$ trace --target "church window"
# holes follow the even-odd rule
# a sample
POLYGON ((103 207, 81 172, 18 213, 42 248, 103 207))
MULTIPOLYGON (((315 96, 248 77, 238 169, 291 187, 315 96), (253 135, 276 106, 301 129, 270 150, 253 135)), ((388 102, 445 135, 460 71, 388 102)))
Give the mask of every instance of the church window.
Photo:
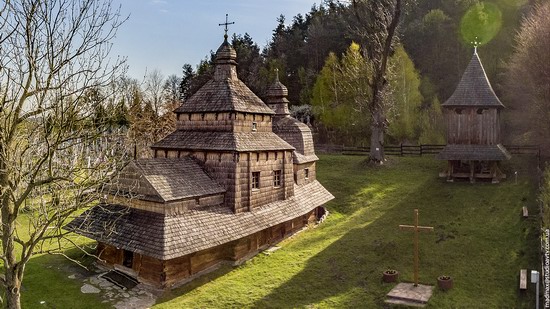
POLYGON ((274 187, 280 187, 281 185, 281 170, 275 170, 274 173, 273 183, 274 187))
POLYGON ((309 177, 309 169, 307 168, 304 169, 305 179, 308 179, 309 177))
POLYGON ((483 112, 487 110, 483 108, 479 108, 478 110, 477 108, 477 114, 481 115, 481 114, 485 113, 483 112))
POLYGON ((215 113, 215 120, 218 120, 219 116, 219 114, 217 113, 215 113))
POLYGON ((252 172, 252 189, 259 189, 260 185, 260 172, 252 172))
POLYGON ((257 122, 253 122, 252 125, 252 131, 257 131, 257 122))
POLYGON ((201 120, 204 120, 205 118, 205 113, 202 113, 201 116, 201 120))
POLYGON ((191 120, 192 115, 190 112, 188 115, 188 120, 191 120))
POLYGON ((456 108, 455 111, 456 114, 462 114, 463 110, 464 109, 458 108, 456 108))

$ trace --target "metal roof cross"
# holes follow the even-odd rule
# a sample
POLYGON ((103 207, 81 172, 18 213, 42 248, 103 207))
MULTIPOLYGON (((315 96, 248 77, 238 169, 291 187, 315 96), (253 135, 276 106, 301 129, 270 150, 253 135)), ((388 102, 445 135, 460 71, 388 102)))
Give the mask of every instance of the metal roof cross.
POLYGON ((477 48, 480 44, 480 43, 477 36, 476 36, 474 41, 470 43, 472 43, 474 47, 474 54, 477 54, 477 48))
POLYGON ((228 37, 227 33, 228 31, 228 25, 235 24, 235 22, 228 22, 228 14, 226 14, 225 21, 225 23, 220 23, 219 26, 225 26, 224 32, 225 30, 224 38, 227 39, 228 37))

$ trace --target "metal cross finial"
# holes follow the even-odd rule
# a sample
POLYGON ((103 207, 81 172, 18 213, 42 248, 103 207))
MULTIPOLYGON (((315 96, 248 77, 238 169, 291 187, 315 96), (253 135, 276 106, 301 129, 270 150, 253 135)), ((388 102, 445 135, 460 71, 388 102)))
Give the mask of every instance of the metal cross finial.
POLYGON ((479 40, 478 42, 478 37, 476 36, 474 41, 470 43, 472 43, 474 47, 474 54, 477 54, 477 48, 480 44, 479 40))
POLYGON ((275 68, 276 76, 276 81, 279 81, 279 69, 277 68, 275 68))
POLYGON ((227 33, 228 31, 228 25, 235 24, 235 22, 228 22, 228 14, 226 14, 225 21, 225 23, 220 23, 219 26, 225 26, 224 32, 225 30, 224 37, 226 40, 228 37, 227 33))

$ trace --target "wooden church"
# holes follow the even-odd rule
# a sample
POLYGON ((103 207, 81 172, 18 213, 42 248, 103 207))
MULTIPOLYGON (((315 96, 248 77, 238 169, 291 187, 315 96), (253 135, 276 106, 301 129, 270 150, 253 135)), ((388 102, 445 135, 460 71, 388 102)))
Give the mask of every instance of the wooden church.
POLYGON ((444 110, 444 116, 447 128, 447 145, 438 155, 438 159, 448 161, 447 170, 439 175, 450 181, 462 178, 468 179, 472 182, 483 179, 491 180, 495 184, 507 176, 499 169, 499 161, 508 160, 511 156, 501 143, 500 124, 500 112, 504 106, 494 92, 487 77, 477 52, 475 50, 472 58, 465 71, 456 89, 452 95, 442 106, 444 110))
POLYGON ((287 89, 277 80, 269 89, 267 96, 271 108, 253 93, 237 76, 235 51, 228 42, 227 36, 217 51, 214 77, 177 109, 177 130, 152 146, 154 158, 133 160, 111 183, 106 185, 107 200, 86 211, 67 225, 66 229, 96 240, 99 259, 106 265, 132 276, 141 282, 161 288, 168 288, 182 284, 212 269, 221 263, 238 264, 262 250, 310 224, 316 222, 326 212, 322 206, 334 197, 316 180, 316 162, 311 131, 306 125, 290 117, 288 110, 287 89))

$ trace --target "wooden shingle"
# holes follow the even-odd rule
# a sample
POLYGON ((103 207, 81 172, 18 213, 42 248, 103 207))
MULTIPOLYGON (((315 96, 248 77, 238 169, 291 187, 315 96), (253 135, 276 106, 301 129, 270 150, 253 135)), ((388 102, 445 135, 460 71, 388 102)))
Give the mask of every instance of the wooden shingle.
POLYGON ((128 208, 118 205, 98 205, 85 212, 64 227, 66 229, 110 245, 160 259, 165 260, 174 258, 229 242, 252 234, 303 215, 334 198, 318 181, 312 182, 295 188, 295 196, 286 200, 274 202, 255 209, 249 212, 234 213, 227 207, 219 206, 192 210, 180 216, 168 216, 132 208, 128 208))
POLYGON ((167 136, 162 140, 151 146, 152 149, 157 149, 204 150, 231 151, 249 151, 272 150, 290 150, 295 148, 273 133, 269 132, 213 132, 177 130, 167 136))
POLYGON ((471 60, 464 73, 455 91, 451 96, 442 106, 447 107, 462 107, 466 106, 487 107, 493 107, 504 108, 504 106, 496 95, 487 77, 477 53, 474 53, 471 60))
POLYGON ((511 158, 510 153, 500 144, 496 145, 452 144, 448 144, 437 156, 438 159, 445 160, 461 160, 484 161, 496 161, 507 160, 511 158))
POLYGON ((165 158, 141 159, 132 161, 107 187, 109 191, 114 193, 133 196, 142 199, 161 202, 167 202, 189 198, 222 193, 226 191, 207 175, 200 165, 192 157, 184 157, 182 158, 165 158))

